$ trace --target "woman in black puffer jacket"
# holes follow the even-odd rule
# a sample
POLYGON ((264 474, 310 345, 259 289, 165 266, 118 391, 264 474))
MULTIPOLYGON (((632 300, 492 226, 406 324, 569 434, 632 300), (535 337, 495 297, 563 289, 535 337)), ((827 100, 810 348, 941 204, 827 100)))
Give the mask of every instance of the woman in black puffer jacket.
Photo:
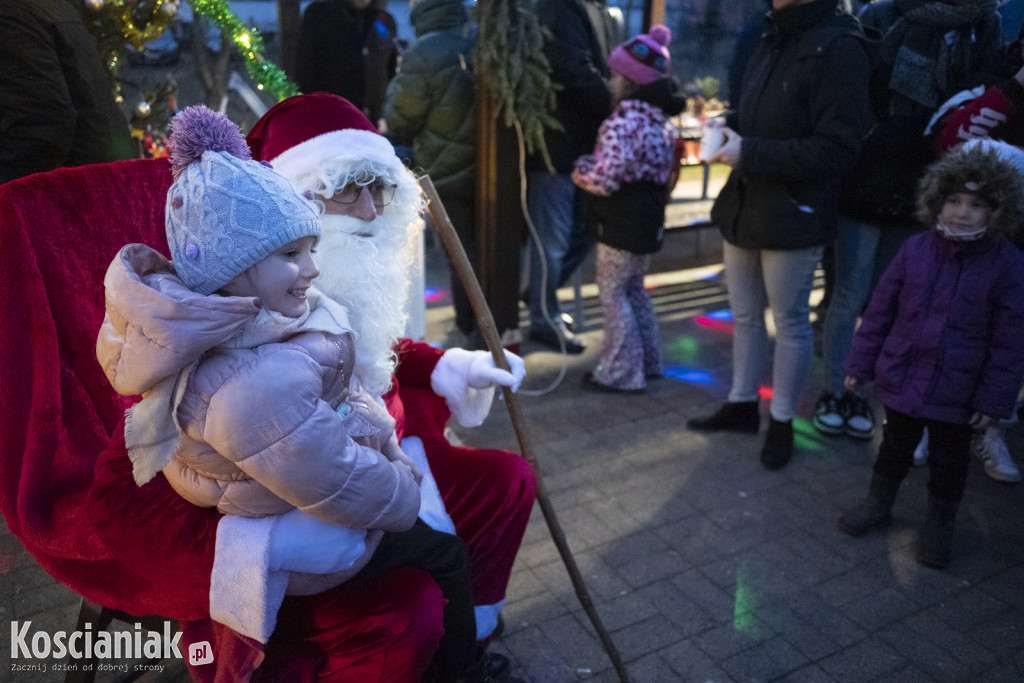
POLYGON ((792 415, 814 351, 808 297, 823 245, 834 237, 840 180, 855 164, 860 146, 872 123, 868 92, 870 65, 859 21, 839 9, 837 0, 773 0, 760 43, 746 67, 738 100, 737 131, 726 129, 727 142, 714 160, 732 165, 732 172, 711 213, 724 238, 724 257, 734 322, 732 387, 726 405, 709 417, 690 420, 690 428, 707 431, 726 430, 757 433, 759 386, 767 359, 766 305, 771 307, 776 328, 770 425, 760 459, 767 469, 784 467, 794 453, 792 415))

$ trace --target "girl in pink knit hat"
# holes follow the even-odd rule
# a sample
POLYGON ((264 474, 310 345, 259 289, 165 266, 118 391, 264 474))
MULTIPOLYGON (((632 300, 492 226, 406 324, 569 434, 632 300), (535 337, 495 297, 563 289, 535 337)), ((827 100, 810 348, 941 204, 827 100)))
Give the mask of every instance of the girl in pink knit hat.
POLYGON ((644 391, 646 379, 663 375, 659 334, 653 306, 643 284, 652 254, 662 247, 665 208, 669 198, 667 182, 672 164, 676 131, 669 118, 680 113, 686 104, 678 83, 670 74, 670 30, 662 25, 654 25, 648 34, 641 34, 616 47, 608 59, 615 109, 599 129, 594 153, 577 159, 572 176, 575 183, 591 195, 587 221, 597 244, 597 278, 604 319, 605 335, 597 367, 585 376, 585 383, 593 389, 634 393, 644 391))

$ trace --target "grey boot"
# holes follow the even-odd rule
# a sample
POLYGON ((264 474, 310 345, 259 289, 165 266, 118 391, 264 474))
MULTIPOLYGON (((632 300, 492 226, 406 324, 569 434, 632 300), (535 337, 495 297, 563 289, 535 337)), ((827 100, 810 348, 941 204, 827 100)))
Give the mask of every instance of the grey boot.
POLYGON ((876 474, 871 479, 868 497, 862 502, 842 515, 838 521, 839 529, 846 534, 857 537, 865 534, 870 531, 885 527, 891 520, 891 510, 894 504, 898 491, 901 482, 883 477, 876 474))
POLYGON ((925 523, 921 530, 916 557, 918 563, 931 568, 942 569, 948 564, 951 554, 953 529, 959 505, 958 503, 944 500, 930 494, 927 517, 925 523))

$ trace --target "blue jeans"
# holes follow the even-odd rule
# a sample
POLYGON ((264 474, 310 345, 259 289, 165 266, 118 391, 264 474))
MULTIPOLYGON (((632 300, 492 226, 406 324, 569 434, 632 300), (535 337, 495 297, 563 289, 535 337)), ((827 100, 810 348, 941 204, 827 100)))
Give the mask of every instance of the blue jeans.
POLYGON ((824 248, 820 246, 797 250, 752 250, 740 248, 725 242, 723 252, 729 298, 734 324, 733 349, 733 379, 728 401, 733 402, 758 401, 760 383, 767 361, 768 339, 764 313, 767 305, 771 307, 776 333, 773 364, 773 394, 770 413, 779 422, 793 419, 797 399, 807 376, 813 355, 813 333, 809 317, 810 312, 809 299, 815 270, 824 248))
POLYGON ((826 390, 837 396, 844 392, 845 364, 851 347, 856 325, 874 287, 906 239, 919 230, 915 227, 880 227, 840 214, 835 245, 835 279, 833 292, 826 315, 822 340, 826 390))
POLYGON ((528 304, 532 329, 544 330, 552 326, 545 318, 541 301, 546 301, 547 315, 558 325, 559 306, 557 298, 557 289, 565 284, 588 255, 592 244, 586 229, 585 194, 575 186, 569 175, 540 172, 528 172, 527 204, 530 217, 537 232, 543 254, 541 259, 532 235, 528 241, 527 250, 529 265, 528 304))

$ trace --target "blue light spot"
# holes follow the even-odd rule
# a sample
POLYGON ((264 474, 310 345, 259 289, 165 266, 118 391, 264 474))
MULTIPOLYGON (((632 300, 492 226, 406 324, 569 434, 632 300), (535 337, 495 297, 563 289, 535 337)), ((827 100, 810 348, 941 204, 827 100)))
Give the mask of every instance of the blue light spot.
POLYGON ((665 370, 665 376, 690 384, 699 385, 709 385, 714 382, 714 378, 710 372, 706 370, 699 369, 682 366, 668 366, 665 370))

